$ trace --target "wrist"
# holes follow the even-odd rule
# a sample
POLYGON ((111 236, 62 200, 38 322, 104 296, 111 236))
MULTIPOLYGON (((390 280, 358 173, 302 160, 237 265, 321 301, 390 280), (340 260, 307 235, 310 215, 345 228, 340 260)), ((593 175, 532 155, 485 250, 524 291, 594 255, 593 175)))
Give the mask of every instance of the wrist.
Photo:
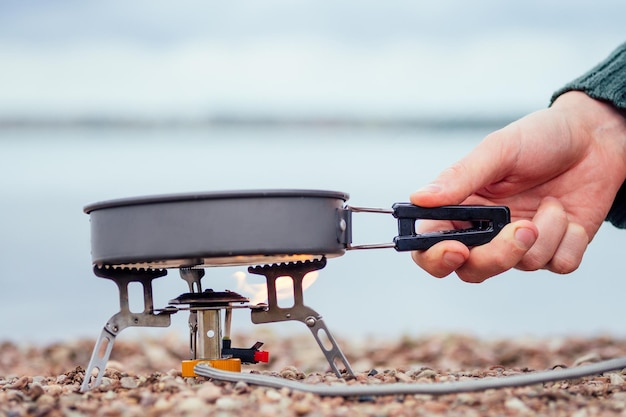
POLYGON ((592 139, 595 144, 604 150, 606 154, 613 162, 608 168, 617 170, 620 174, 619 180, 620 184, 626 180, 626 112, 606 102, 592 98, 580 91, 570 91, 559 96, 551 105, 554 110, 562 111, 568 118, 569 129, 581 129, 592 139))
POLYGON ((595 149, 599 149, 604 156, 600 161, 606 173, 607 189, 612 193, 613 201, 605 219, 618 228, 626 228, 626 118, 623 111, 620 111, 608 103, 594 99, 581 92, 571 91, 560 96, 553 104, 553 110, 562 111, 567 118, 570 131, 577 131, 587 132, 587 136, 595 149))

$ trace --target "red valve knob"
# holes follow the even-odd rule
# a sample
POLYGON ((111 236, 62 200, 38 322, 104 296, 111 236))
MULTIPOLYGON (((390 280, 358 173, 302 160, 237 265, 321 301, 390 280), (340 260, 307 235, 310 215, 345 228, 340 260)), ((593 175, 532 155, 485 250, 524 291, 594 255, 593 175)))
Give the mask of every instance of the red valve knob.
POLYGON ((255 352, 254 353, 254 360, 257 362, 261 362, 265 363, 269 362, 269 352, 265 351, 257 351, 255 352))

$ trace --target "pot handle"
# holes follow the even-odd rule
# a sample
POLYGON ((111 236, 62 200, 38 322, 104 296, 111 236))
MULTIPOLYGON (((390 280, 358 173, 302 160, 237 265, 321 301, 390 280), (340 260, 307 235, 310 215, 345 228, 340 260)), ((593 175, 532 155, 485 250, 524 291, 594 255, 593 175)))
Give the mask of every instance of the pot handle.
POLYGON ((489 242, 497 235, 504 226, 510 222, 510 209, 505 206, 488 206, 466 205, 443 206, 430 208, 418 206, 408 203, 394 203, 391 210, 347 206, 349 212, 361 212, 384 213, 392 214, 397 220, 398 226, 398 235, 393 239, 393 243, 383 244, 357 245, 349 245, 346 249, 361 249, 384 248, 392 247, 399 251, 425 250, 444 240, 456 240, 468 246, 478 246, 489 242), (417 233, 415 228, 416 220, 450 220, 471 222, 472 226, 467 228, 424 233, 417 233))
POLYGON ((398 221, 398 235, 393 239, 396 251, 407 251, 428 249, 435 244, 444 240, 456 240, 468 246, 477 246, 490 242, 510 220, 510 212, 507 206, 444 206, 433 208, 426 208, 406 203, 397 203, 392 206, 393 210, 393 215, 398 221), (415 229, 415 222, 420 219, 469 221, 473 224, 470 228, 418 234, 415 229))

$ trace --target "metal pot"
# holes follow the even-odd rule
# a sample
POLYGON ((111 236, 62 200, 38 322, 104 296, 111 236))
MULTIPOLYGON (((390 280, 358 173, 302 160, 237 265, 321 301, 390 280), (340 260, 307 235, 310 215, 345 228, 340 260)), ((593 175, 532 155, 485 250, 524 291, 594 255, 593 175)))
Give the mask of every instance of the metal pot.
POLYGON ((100 265, 126 265, 167 268, 199 266, 260 264, 304 260, 324 256, 331 257, 343 255, 348 244, 349 234, 346 223, 341 221, 345 212, 344 207, 349 195, 341 192, 313 190, 263 190, 259 191, 237 191, 166 195, 112 200, 89 205, 83 210, 91 216, 92 263, 100 265))

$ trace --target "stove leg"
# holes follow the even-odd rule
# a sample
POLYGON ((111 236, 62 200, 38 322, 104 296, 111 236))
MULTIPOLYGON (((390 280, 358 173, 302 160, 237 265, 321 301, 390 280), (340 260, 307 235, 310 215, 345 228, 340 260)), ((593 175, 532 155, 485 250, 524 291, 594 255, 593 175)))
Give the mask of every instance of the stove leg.
POLYGON ((341 372, 337 365, 339 363, 343 364, 347 374, 353 377, 355 376, 350 364, 326 326, 322 318, 319 315, 315 317, 313 316, 306 318, 304 322, 309 328, 313 336, 326 358, 332 370, 339 377, 341 377, 341 372), (322 332, 326 339, 326 343, 320 336, 322 332))
POLYGON ((105 326, 102 331, 99 338, 96 343, 88 366, 86 370, 82 385, 81 384, 80 392, 86 392, 95 387, 100 385, 107 364, 111 353, 116 336, 108 331, 105 326), (91 376, 95 369, 97 369, 97 373, 92 384, 90 385, 91 376))
POLYGON ((251 313, 252 322, 256 324, 285 321, 299 321, 307 325, 326 358, 331 368, 337 376, 342 377, 336 362, 341 362, 350 376, 355 376, 348 361, 329 331, 320 315, 314 310, 303 303, 303 280, 305 275, 312 271, 322 269, 326 264, 326 259, 322 258, 321 260, 253 267, 248 269, 250 273, 266 276, 268 296, 268 305, 261 308, 252 308, 251 313), (276 285, 276 280, 281 277, 289 277, 293 280, 294 302, 293 306, 288 308, 279 307, 276 285), (326 340, 319 336, 322 332, 326 340))
POLYGON ((104 327, 99 338, 96 343, 81 387, 81 393, 98 386, 101 382, 116 336, 124 329, 131 326, 142 327, 168 327, 171 322, 171 315, 178 310, 167 310, 157 314, 154 313, 152 290, 152 280, 167 274, 166 270, 107 268, 94 267, 94 272, 97 276, 113 280, 118 285, 120 304, 120 311, 111 317, 104 327), (143 287, 144 311, 137 313, 131 312, 129 306, 128 285, 132 282, 140 282, 143 287), (94 369, 98 369, 95 381, 90 385, 91 374, 94 369))

